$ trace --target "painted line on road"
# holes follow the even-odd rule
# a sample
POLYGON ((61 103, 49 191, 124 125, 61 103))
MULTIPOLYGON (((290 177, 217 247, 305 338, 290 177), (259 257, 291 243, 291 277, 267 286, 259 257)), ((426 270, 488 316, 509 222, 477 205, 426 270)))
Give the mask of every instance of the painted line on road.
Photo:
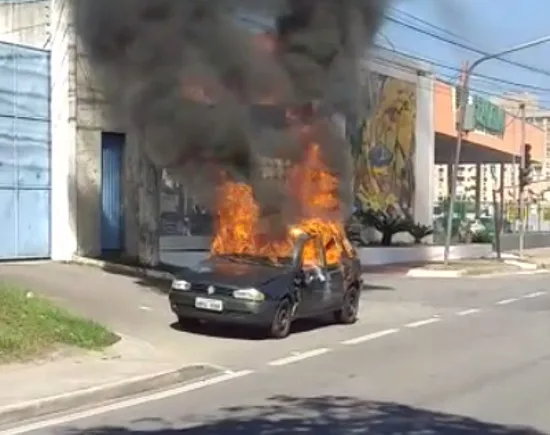
POLYGON ((388 329, 372 333, 346 340, 341 342, 341 344, 348 345, 354 345, 384 337, 389 335, 394 334, 400 331, 399 329, 388 329))
POLYGON ((442 320, 440 317, 433 317, 431 318, 422 320, 409 323, 403 325, 407 328, 416 328, 427 325, 439 322, 442 320))
POLYGON ((50 427, 58 426, 107 413, 124 409, 172 397, 204 388, 228 381, 243 377, 255 373, 251 370, 242 370, 242 371, 226 373, 171 389, 128 399, 76 413, 62 416, 20 426, 0 432, 3 435, 18 435, 40 430, 50 427))
POLYGON ((300 353, 287 357, 275 360, 268 363, 269 366, 278 367, 283 366, 301 361, 310 358, 322 355, 327 353, 332 349, 326 348, 321 348, 317 349, 314 349, 306 352, 300 353))
POLYGON ((545 295, 548 293, 545 291, 537 291, 539 292, 535 292, 527 294, 522 297, 525 299, 530 299, 540 297, 545 295))
POLYGON ((496 305, 507 305, 518 301, 520 299, 516 298, 510 298, 508 299, 504 299, 497 302, 496 301, 496 305))
POLYGON ((473 309, 468 309, 461 311, 456 314, 459 316, 466 316, 476 314, 481 312, 481 309, 475 308, 471 308, 473 309))

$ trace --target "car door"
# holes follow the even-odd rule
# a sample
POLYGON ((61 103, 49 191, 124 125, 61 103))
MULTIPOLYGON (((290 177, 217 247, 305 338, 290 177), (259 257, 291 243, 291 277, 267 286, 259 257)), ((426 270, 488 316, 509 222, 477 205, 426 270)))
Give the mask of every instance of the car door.
POLYGON ((307 242, 304 251, 304 258, 302 258, 303 284, 300 289, 300 303, 298 307, 297 316, 304 317, 315 315, 324 311, 330 305, 331 293, 331 288, 329 278, 326 270, 324 253, 321 242, 318 238, 312 238, 307 242))
POLYGON ((343 247, 336 238, 333 237, 327 242, 323 248, 323 252, 326 258, 329 257, 332 259, 333 255, 327 256, 326 252, 334 250, 343 254, 338 261, 331 264, 326 263, 326 270, 331 293, 330 298, 330 308, 335 309, 341 306, 346 286, 345 279, 344 260, 345 262, 343 247))

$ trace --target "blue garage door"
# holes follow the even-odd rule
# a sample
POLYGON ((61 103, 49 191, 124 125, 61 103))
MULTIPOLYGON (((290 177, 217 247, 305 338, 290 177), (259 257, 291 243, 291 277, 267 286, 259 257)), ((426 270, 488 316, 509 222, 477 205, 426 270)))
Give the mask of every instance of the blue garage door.
POLYGON ((0 42, 0 260, 31 258, 46 258, 50 256, 50 113, 49 109, 50 101, 49 52, 0 42))

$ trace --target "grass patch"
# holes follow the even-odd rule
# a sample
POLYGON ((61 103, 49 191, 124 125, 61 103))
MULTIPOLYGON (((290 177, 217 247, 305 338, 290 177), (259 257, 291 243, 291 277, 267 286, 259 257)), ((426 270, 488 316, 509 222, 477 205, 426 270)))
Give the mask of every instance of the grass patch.
POLYGON ((9 362, 29 359, 46 355, 60 346, 67 346, 89 350, 100 350, 115 343, 119 340, 118 336, 97 323, 74 315, 43 298, 39 297, 16 285, 0 281, 0 362, 9 362))

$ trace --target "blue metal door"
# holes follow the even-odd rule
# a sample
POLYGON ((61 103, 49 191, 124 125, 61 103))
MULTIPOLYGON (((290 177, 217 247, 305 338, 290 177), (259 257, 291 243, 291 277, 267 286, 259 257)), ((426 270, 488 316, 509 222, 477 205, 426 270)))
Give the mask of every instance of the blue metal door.
POLYGON ((108 133, 102 133, 102 189, 101 242, 102 251, 119 251, 123 250, 124 231, 123 224, 122 201, 122 177, 123 153, 125 138, 124 134, 108 133))
POLYGON ((49 109, 50 101, 49 52, 5 43, 0 43, 0 135, 0 260, 31 258, 46 258, 50 256, 50 196, 51 192, 50 119, 49 109))

